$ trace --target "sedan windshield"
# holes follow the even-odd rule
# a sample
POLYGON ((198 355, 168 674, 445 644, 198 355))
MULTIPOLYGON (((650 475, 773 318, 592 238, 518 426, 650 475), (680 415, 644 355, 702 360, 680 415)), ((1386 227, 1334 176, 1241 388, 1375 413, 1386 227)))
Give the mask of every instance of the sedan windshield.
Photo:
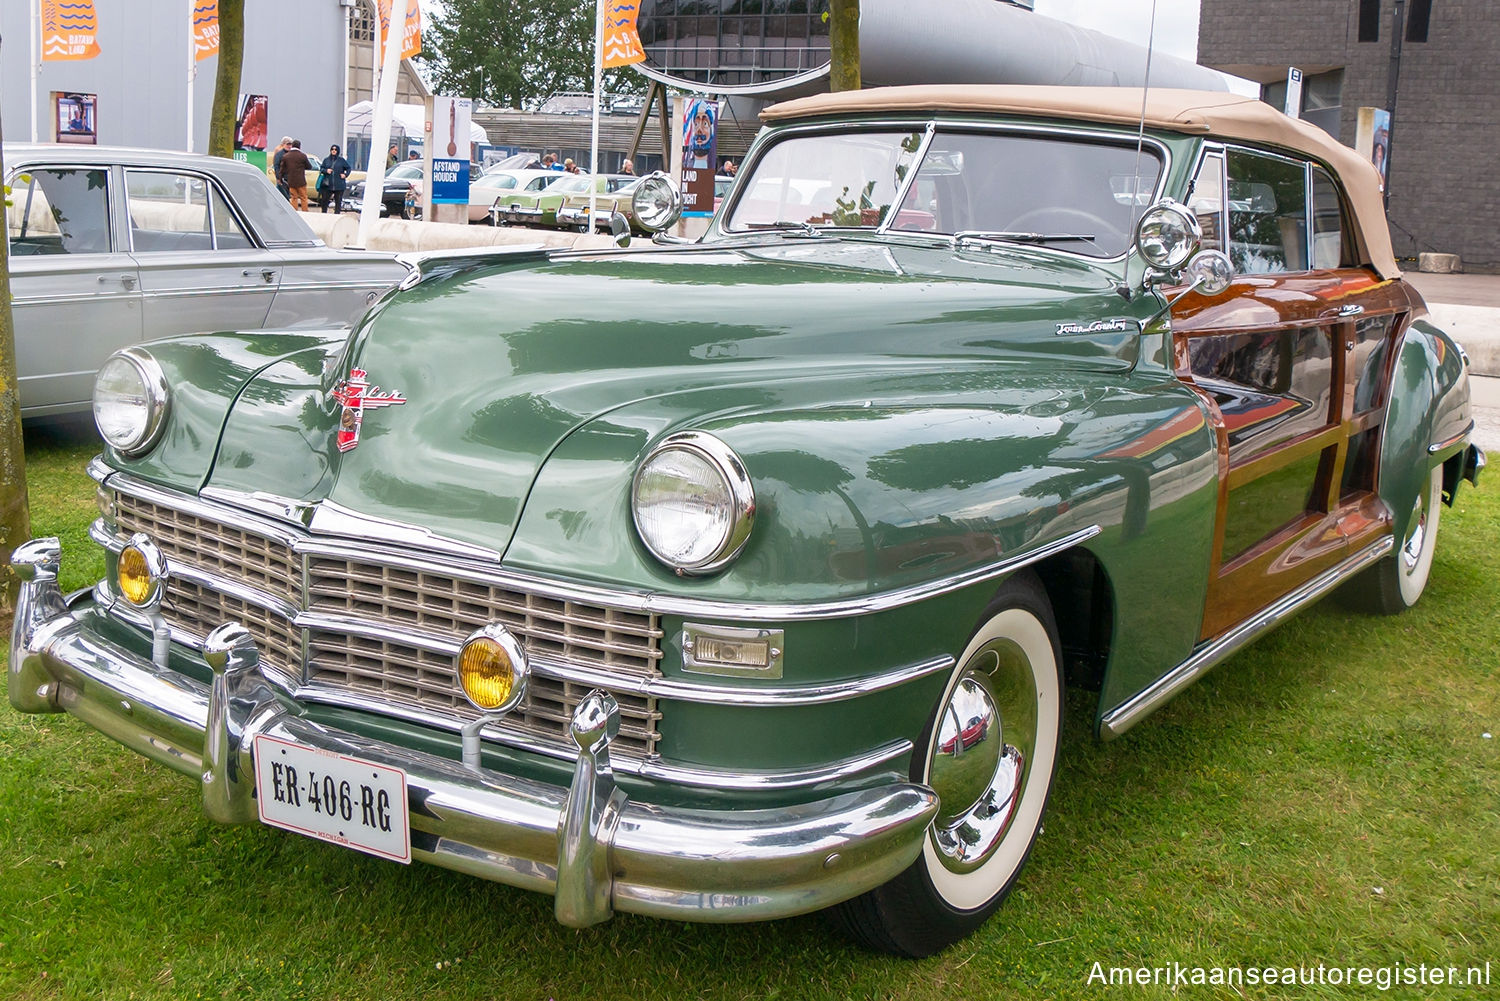
POLYGON ((732 232, 764 229, 875 228, 886 222, 892 231, 937 234, 1003 242, 1043 244, 1095 257, 1114 257, 1128 250, 1134 219, 1152 198, 1163 166, 1159 154, 1148 144, 1138 156, 1134 142, 1013 132, 937 131, 898 210, 892 208, 921 145, 921 131, 873 131, 790 137, 769 148, 739 182, 740 194, 724 227, 732 232))

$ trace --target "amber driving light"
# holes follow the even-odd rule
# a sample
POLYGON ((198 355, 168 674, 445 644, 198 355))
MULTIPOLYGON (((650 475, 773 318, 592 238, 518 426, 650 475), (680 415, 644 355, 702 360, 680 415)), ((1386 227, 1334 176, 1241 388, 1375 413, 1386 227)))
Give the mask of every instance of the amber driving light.
POLYGON ((117 583, 119 592, 129 603, 138 608, 148 608, 158 603, 166 576, 166 561, 158 547, 143 533, 137 533, 131 539, 120 555, 117 564, 117 583))
POLYGON ((507 712, 517 704, 524 693, 528 674, 528 666, 524 652, 513 636, 503 626, 489 625, 471 635, 465 642, 458 655, 458 677, 465 695, 472 704, 484 712, 497 715, 507 712))

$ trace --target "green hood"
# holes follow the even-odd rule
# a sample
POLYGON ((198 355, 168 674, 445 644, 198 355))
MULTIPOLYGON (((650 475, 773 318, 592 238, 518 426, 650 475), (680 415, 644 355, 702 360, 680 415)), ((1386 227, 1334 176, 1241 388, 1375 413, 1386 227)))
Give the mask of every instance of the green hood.
MULTIPOLYGON (((748 249, 701 248, 518 261, 431 279, 384 301, 355 334, 343 358, 319 376, 310 365, 271 366, 257 378, 276 378, 283 394, 301 379, 303 396, 270 410, 238 405, 227 423, 210 485, 240 492, 266 492, 272 483, 292 488, 282 495, 306 503, 325 499, 361 515, 415 525, 499 552, 507 550, 541 467, 570 435, 624 407, 663 415, 645 430, 648 436, 793 407, 866 405, 877 384, 882 400, 903 405, 942 403, 949 386, 1003 386, 1008 379, 1034 384, 1067 373, 1122 373, 1135 363, 1140 340, 1135 321, 1155 305, 1117 295, 1112 271, 1022 248, 967 252, 839 240, 786 238, 748 249), (400 392, 407 402, 365 411, 358 447, 340 454, 333 446, 340 408, 330 391, 356 366, 384 392, 400 392), (1103 332, 1058 334, 1058 325, 1109 321, 1103 332)), ((643 438, 629 447, 632 465, 647 444, 643 438)))

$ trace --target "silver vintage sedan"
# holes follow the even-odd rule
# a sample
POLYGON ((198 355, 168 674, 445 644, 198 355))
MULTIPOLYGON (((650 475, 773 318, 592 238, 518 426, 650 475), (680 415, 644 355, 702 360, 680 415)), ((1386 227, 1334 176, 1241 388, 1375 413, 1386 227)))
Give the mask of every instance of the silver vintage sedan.
POLYGON ((133 343, 169 335, 207 331, 345 325, 358 318, 379 294, 402 279, 409 269, 389 254, 336 251, 325 246, 258 169, 245 163, 188 153, 102 147, 6 144, 4 155, 11 205, 6 219, 23 417, 29 418, 89 410, 95 371, 114 351, 133 343))

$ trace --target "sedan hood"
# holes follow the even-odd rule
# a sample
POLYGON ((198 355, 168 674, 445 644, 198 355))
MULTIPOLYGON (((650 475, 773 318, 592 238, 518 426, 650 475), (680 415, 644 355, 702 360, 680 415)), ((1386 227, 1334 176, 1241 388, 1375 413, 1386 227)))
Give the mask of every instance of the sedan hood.
MULTIPOLYGON (((268 482, 299 482, 297 501, 407 525, 504 553, 542 464, 572 433, 618 409, 652 400, 663 416, 654 436, 728 415, 761 413, 785 406, 860 405, 876 383, 885 400, 931 401, 943 374, 986 373, 996 381, 1054 370, 1121 372, 1134 365, 1146 300, 1127 303, 1116 291, 1114 274, 1073 258, 1021 248, 967 252, 849 240, 784 238, 764 245, 521 259, 431 278, 388 299, 367 318, 345 351, 303 398, 266 413, 238 407, 226 427, 211 485, 241 493, 264 490, 268 482), (337 452, 338 386, 357 369, 369 385, 357 443, 337 452), (273 473, 282 464, 326 470, 316 483, 273 473)), ((303 378, 272 367, 261 378, 303 378)))

